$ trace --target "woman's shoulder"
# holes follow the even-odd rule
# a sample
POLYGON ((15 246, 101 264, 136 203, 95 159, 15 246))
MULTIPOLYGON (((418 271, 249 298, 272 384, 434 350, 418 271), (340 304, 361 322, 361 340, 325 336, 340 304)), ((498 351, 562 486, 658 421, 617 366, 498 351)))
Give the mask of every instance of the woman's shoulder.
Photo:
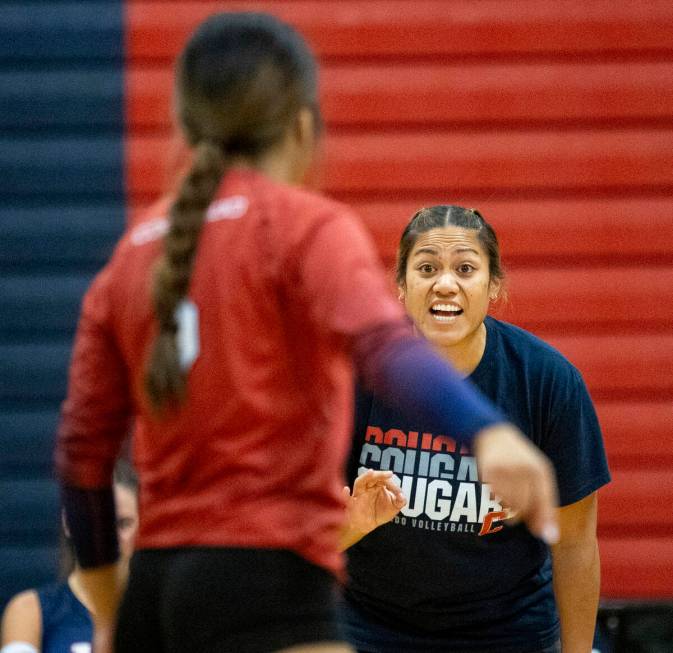
POLYGON ((65 582, 54 582, 39 587, 34 590, 41 604, 53 601, 60 601, 65 598, 69 598, 72 592, 66 580, 65 582))
POLYGON ((573 377, 579 375, 577 368, 555 347, 534 334, 518 326, 489 316, 486 320, 487 332, 494 335, 498 341, 500 354, 509 358, 513 358, 529 372, 537 372, 547 374, 553 373, 573 377))
POLYGON ((37 589, 30 589, 21 592, 13 597, 7 605, 3 613, 1 630, 2 634, 2 645, 17 641, 24 641, 37 647, 40 643, 42 626, 42 611, 37 589))
POLYGON ((21 613, 35 609, 39 609, 40 604, 39 602, 38 589, 27 589, 13 596, 8 603, 4 612, 3 619, 10 613, 21 613))
POLYGON ((306 187, 288 185, 275 182, 275 187, 277 191, 279 202, 283 205, 291 205, 295 211, 292 217, 295 221, 298 214, 309 221, 314 219, 323 220, 327 217, 334 217, 355 218, 355 212, 349 206, 306 187))
POLYGON ((273 244, 273 249, 281 260, 304 253, 313 245, 324 250, 329 242, 329 252, 359 252, 373 247, 370 236, 358 215, 348 206, 309 189, 275 183, 279 193, 266 203, 263 197, 259 198, 259 218, 265 220, 265 229, 257 230, 260 239, 273 244))

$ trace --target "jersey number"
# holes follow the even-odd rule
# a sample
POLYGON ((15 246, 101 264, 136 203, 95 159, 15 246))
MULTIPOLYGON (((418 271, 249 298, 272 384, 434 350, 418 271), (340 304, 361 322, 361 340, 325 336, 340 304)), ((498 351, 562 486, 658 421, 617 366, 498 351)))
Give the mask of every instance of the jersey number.
POLYGON ((191 301, 186 299, 181 301, 176 310, 175 315, 178 328, 176 337, 180 365, 183 371, 187 372, 192 366, 199 354, 200 349, 199 332, 199 316, 197 306, 191 301))

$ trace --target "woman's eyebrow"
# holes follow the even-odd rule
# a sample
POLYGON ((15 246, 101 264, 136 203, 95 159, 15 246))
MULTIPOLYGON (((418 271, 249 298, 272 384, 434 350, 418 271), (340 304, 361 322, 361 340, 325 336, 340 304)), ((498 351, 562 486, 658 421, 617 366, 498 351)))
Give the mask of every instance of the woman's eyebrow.
POLYGON ((415 251, 413 255, 415 257, 424 254, 436 255, 438 254, 438 250, 436 248, 432 247, 422 247, 415 251))
POLYGON ((473 248, 469 247, 463 247, 458 249, 457 250, 456 248, 455 253, 465 253, 467 252, 472 253, 478 256, 479 256, 479 252, 473 248))
MULTIPOLYGON (((437 256, 438 252, 437 248, 430 246, 425 246, 415 251, 413 255, 415 257, 423 254, 427 254, 437 256)), ((471 253, 479 256, 479 252, 475 249, 471 247, 461 247, 452 251, 453 254, 471 253)))

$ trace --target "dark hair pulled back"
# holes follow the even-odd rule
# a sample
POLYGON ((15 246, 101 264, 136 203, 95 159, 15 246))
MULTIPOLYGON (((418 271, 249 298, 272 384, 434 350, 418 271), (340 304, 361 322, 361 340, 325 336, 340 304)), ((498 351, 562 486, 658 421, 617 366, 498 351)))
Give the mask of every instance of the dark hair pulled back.
POLYGON ((492 227, 476 209, 469 209, 453 205, 439 205, 427 208, 422 208, 414 214, 404 230, 399 243, 397 256, 396 275, 397 284, 401 287, 405 287, 407 263, 410 253, 420 235, 432 229, 453 226, 476 231, 478 240, 488 257, 490 278, 502 281, 505 275, 501 260, 499 245, 495 231, 492 227))
POLYGON ((188 42, 178 61, 175 100, 177 117, 188 142, 194 147, 193 164, 183 179, 169 213, 170 220, 163 253, 156 267, 153 285, 153 301, 159 329, 148 362, 145 381, 146 391, 153 407, 158 410, 171 403, 178 403, 184 398, 186 379, 179 362, 176 311, 188 293, 197 248, 207 209, 214 198, 231 156, 244 156, 253 160, 280 141, 302 108, 311 108, 319 125, 315 60, 305 42, 292 28, 268 14, 247 13, 219 13, 203 22, 188 42))

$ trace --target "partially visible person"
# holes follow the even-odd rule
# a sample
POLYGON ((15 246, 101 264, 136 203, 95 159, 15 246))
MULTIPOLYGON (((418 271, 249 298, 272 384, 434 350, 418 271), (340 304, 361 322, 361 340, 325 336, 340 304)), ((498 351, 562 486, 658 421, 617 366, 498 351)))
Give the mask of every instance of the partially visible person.
POLYGON ((349 526, 343 534, 342 546, 348 549, 349 582, 342 616, 350 640, 361 653, 425 653, 431 651, 521 653, 588 653, 592 647, 599 594, 599 557, 596 534, 597 490, 610 480, 601 434, 592 402, 578 370, 556 350, 526 331, 486 315, 503 290, 504 276, 496 233, 477 211, 455 206, 436 206, 418 211, 405 229, 399 246, 397 276, 400 297, 416 327, 448 361, 499 407, 552 461, 559 481, 561 539, 550 549, 521 524, 512 525, 511 515, 486 482, 471 451, 454 441, 451 431, 438 432, 421 420, 412 420, 363 389, 357 394, 356 423, 349 478, 353 491, 345 490, 349 526))
MULTIPOLYGON (((81 570, 73 558, 67 525, 62 520, 62 543, 61 576, 65 581, 19 593, 11 600, 4 611, 0 639, 0 653, 90 653, 93 633, 93 626, 90 611, 90 605, 81 584, 81 570)), ((137 480, 133 469, 127 461, 120 459, 115 466, 114 479, 114 493, 117 529, 122 563, 126 566, 131 557, 138 525, 137 480)))
POLYGON ((211 16, 194 33, 179 57, 175 98, 180 125, 193 151, 192 164, 174 193, 162 199, 124 237, 86 295, 78 327, 56 453, 65 507, 87 593, 94 601, 96 645, 109 652, 113 638, 118 651, 261 653, 286 649, 339 653, 350 650, 337 630, 333 578, 343 569, 337 534, 343 521, 342 476, 349 445, 354 366, 371 387, 406 411, 474 443, 481 461, 501 493, 523 512, 537 533, 555 529, 555 484, 548 460, 422 341, 413 337, 401 307, 391 296, 374 248, 360 223, 345 206, 298 188, 311 163, 320 126, 315 62, 303 39, 289 26, 264 13, 224 13, 211 16), (140 476, 140 527, 126 590, 118 577, 110 484, 111 466, 130 419, 136 419, 133 458, 140 476), (421 380, 433 387, 433 394, 418 390, 421 380))

